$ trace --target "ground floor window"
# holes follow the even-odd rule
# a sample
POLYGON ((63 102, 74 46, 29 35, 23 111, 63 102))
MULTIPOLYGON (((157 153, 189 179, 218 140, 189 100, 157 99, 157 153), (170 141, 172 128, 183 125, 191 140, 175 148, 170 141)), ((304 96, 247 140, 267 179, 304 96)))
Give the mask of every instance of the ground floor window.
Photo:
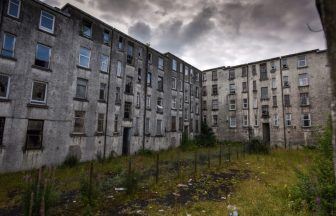
POLYGON ((5 117, 0 117, 0 146, 3 145, 3 139, 5 124, 5 117))
POLYGON ((229 120, 229 124, 230 128, 235 128, 236 126, 236 117, 235 116, 231 116, 229 120))
POLYGON ((85 131, 84 122, 85 124, 85 111, 75 111, 74 128, 74 133, 84 133, 85 131))
POLYGON ((39 149, 42 147, 43 129, 44 121, 42 120, 28 120, 27 132, 26 137, 26 148, 27 150, 32 149, 39 149))
POLYGON ((157 120, 157 125, 156 130, 157 128, 156 134, 158 135, 162 135, 162 120, 158 119, 157 120))
POLYGON ((104 132, 104 128, 105 114, 103 113, 99 113, 98 115, 97 130, 98 133, 102 133, 104 132))
POLYGON ((310 127, 311 125, 311 118, 310 114, 305 113, 304 115, 303 113, 301 119, 302 123, 302 127, 310 127))

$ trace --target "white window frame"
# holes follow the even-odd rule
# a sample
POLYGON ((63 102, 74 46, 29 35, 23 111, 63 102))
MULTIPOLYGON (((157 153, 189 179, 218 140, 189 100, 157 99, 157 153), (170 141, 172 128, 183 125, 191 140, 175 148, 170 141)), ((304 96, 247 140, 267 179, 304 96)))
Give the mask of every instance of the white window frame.
POLYGON ((151 108, 151 95, 147 95, 146 100, 146 108, 149 109, 151 108))
POLYGON ((19 18, 20 17, 21 7, 21 0, 19 0, 19 2, 17 16, 11 15, 10 12, 10 8, 11 4, 15 4, 15 5, 17 4, 11 1, 13 0, 9 0, 8 3, 7 11, 7 15, 15 18, 19 18))
POLYGON ((307 56, 305 55, 300 55, 302 56, 298 56, 297 65, 298 68, 306 67, 307 65, 307 56), (304 57, 304 59, 300 59, 300 58, 304 57), (301 63, 304 63, 302 66, 301 63))
POLYGON ((176 97, 173 97, 172 102, 172 108, 175 109, 176 109, 176 103, 177 105, 176 97))
POLYGON ((31 93, 30 102, 36 104, 46 104, 47 102, 47 96, 48 88, 48 84, 47 82, 39 81, 34 81, 32 82, 32 86, 31 93), (44 96, 44 100, 42 101, 37 100, 33 100, 33 96, 34 84, 37 83, 45 84, 46 88, 45 89, 44 96))
POLYGON ((236 110, 236 100, 234 99, 230 99, 229 102, 229 110, 232 111, 236 110), (234 101, 234 104, 231 103, 231 101, 234 101))
POLYGON ((300 93, 300 105, 302 106, 306 106, 310 105, 309 97, 309 93, 307 92, 302 92, 304 93, 300 93), (302 103, 302 97, 301 96, 302 94, 306 94, 307 95, 306 100, 307 103, 305 104, 302 103))
POLYGON ((86 68, 90 68, 91 54, 91 49, 84 47, 80 47, 79 56, 79 65, 82 67, 86 68), (84 58, 88 58, 88 66, 81 65, 81 59, 82 55, 84 58), (89 51, 89 56, 84 56, 86 55, 81 54, 81 50, 84 49, 85 49, 89 51))
POLYGON ((138 107, 139 109, 140 105, 140 92, 137 92, 136 95, 136 107, 138 107))
POLYGON ((247 109, 248 107, 248 99, 247 98, 243 98, 243 109, 247 109), (246 104, 245 102, 246 99, 246 104))
POLYGON ((303 113, 301 116, 301 124, 303 128, 306 128, 311 127, 311 117, 310 113, 303 113), (309 126, 304 126, 304 122, 305 120, 309 121, 309 126), (308 116, 308 119, 303 118, 306 116, 308 116))
POLYGON ((276 89, 277 88, 276 83, 276 78, 272 78, 272 89, 276 89))
POLYGON ((286 113, 285 116, 285 126, 288 127, 292 126, 292 114, 290 113, 286 113), (290 123, 291 124, 288 124, 288 120, 290 123))
POLYGON ((172 77, 172 89, 175 90, 176 90, 176 86, 177 88, 176 83, 177 85, 176 78, 174 77, 172 77))
POLYGON ((48 70, 50 68, 51 60, 51 52, 52 48, 46 45, 39 43, 36 44, 35 61, 37 59, 38 49, 39 46, 48 48, 49 49, 48 58, 48 68, 47 66, 48 70))
POLYGON ((275 127, 278 127, 279 125, 279 115, 278 114, 274 114, 273 121, 275 127))
POLYGON ((236 85, 234 84, 229 84, 229 93, 231 94, 235 94, 236 92, 236 85), (232 87, 233 87, 233 88, 232 89, 232 87))
POLYGON ((229 127, 232 128, 236 128, 237 126, 237 121, 236 116, 230 116, 229 119, 229 127))
POLYGON ((8 51, 12 51, 13 53, 14 54, 10 57, 14 57, 15 55, 16 38, 16 36, 12 34, 5 32, 3 36, 3 41, 1 53, 2 55, 2 51, 5 50, 5 43, 6 39, 9 35, 14 37, 13 46, 12 50, 6 50, 8 51))
POLYGON ((172 70, 176 72, 177 70, 177 62, 174 58, 172 61, 172 70))
POLYGON ((158 60, 158 69, 162 70, 163 72, 164 68, 164 59, 161 57, 159 57, 158 60))
POLYGON ((247 115, 243 115, 243 127, 247 127, 248 125, 248 116, 247 115))
POLYGON ((303 73, 298 75, 299 79, 299 86, 301 87, 305 86, 309 86, 309 80, 308 73, 303 73), (302 78, 300 76, 306 76, 302 78))
POLYGON ((116 72, 117 77, 122 77, 123 69, 122 62, 118 60, 117 63, 117 74, 116 72))
POLYGON ((100 71, 108 73, 109 71, 109 56, 104 54, 101 54, 100 57, 100 71), (104 64, 104 59, 102 58, 106 58, 107 60, 106 64, 105 62, 104 64), (103 66, 106 66, 106 70, 102 70, 104 69, 103 66))
POLYGON ((257 127, 259 126, 259 123, 258 114, 255 114, 254 117, 254 126, 257 127))
MULTIPOLYGON (((44 31, 48 32, 52 34, 54 33, 55 23, 55 16, 52 14, 43 10, 41 10, 40 17, 39 25, 39 29, 43 30, 44 31), (43 13, 47 13, 46 14, 51 16, 53 17, 52 24, 52 29, 47 28, 43 26, 42 25, 42 18, 43 14, 42 16, 43 13)), ((46 17, 44 18, 48 19, 50 18, 46 17)))
POLYGON ((5 97, 2 97, 0 96, 1 99, 8 99, 10 87, 11 77, 9 75, 1 74, 0 75, 1 76, 3 76, 8 78, 8 85, 7 86, 6 93, 5 97))
POLYGON ((218 99, 213 99, 212 102, 212 109, 214 110, 218 110, 219 108, 219 103, 218 99))
POLYGON ((256 109, 258 108, 258 98, 256 97, 254 97, 253 102, 253 108, 256 109))

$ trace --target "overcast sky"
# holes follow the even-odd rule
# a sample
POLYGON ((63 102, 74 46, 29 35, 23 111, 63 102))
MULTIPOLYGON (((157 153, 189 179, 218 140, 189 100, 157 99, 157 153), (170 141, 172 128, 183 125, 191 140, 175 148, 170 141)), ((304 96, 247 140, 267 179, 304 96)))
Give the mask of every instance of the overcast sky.
POLYGON ((170 52, 180 57, 200 69, 209 69, 214 67, 234 65, 312 49, 325 49, 325 40, 322 32, 312 32, 308 29, 307 24, 314 30, 321 30, 321 26, 317 11, 314 4, 315 0, 182 0, 60 0, 44 0, 54 6, 61 7, 66 3, 70 3, 124 32, 145 43, 150 42, 151 46, 163 53, 170 52))

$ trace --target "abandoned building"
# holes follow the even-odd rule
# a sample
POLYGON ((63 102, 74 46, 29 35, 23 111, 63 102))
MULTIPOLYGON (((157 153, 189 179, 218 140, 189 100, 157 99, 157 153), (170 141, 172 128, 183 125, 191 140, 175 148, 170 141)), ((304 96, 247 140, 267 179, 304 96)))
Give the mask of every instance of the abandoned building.
POLYGON ((285 146, 295 142, 309 145, 311 135, 326 123, 329 113, 329 74, 325 51, 316 50, 233 67, 222 67, 202 72, 171 53, 161 53, 73 6, 68 3, 60 10, 37 0, 2 0, 0 7, 1 14, 0 22, 0 172, 23 170, 49 165, 61 164, 68 155, 74 155, 82 161, 92 160, 98 156, 123 155, 132 154, 142 149, 159 150, 179 146, 183 131, 192 137, 200 133, 202 117, 213 129, 220 140, 246 140, 252 137, 261 137, 273 145, 285 146))
POLYGON ((331 88, 330 75, 326 51, 313 50, 309 51, 230 67, 221 67, 203 71, 202 108, 203 120, 212 127, 218 138, 224 140, 234 140, 241 141, 257 137, 274 146, 280 146, 289 148, 312 144, 316 136, 325 126, 330 116, 331 88))

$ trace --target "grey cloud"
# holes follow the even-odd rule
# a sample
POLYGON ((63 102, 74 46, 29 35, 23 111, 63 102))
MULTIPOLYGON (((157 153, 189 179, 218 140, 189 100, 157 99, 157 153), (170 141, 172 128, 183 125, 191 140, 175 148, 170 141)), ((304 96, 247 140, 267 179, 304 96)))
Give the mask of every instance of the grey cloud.
POLYGON ((128 33, 132 36, 145 43, 150 41, 151 37, 151 27, 147 24, 143 22, 139 21, 140 22, 137 22, 128 29, 128 33))
POLYGON ((60 7, 61 5, 60 1, 58 0, 44 0, 43 2, 50 5, 57 7, 60 7))

